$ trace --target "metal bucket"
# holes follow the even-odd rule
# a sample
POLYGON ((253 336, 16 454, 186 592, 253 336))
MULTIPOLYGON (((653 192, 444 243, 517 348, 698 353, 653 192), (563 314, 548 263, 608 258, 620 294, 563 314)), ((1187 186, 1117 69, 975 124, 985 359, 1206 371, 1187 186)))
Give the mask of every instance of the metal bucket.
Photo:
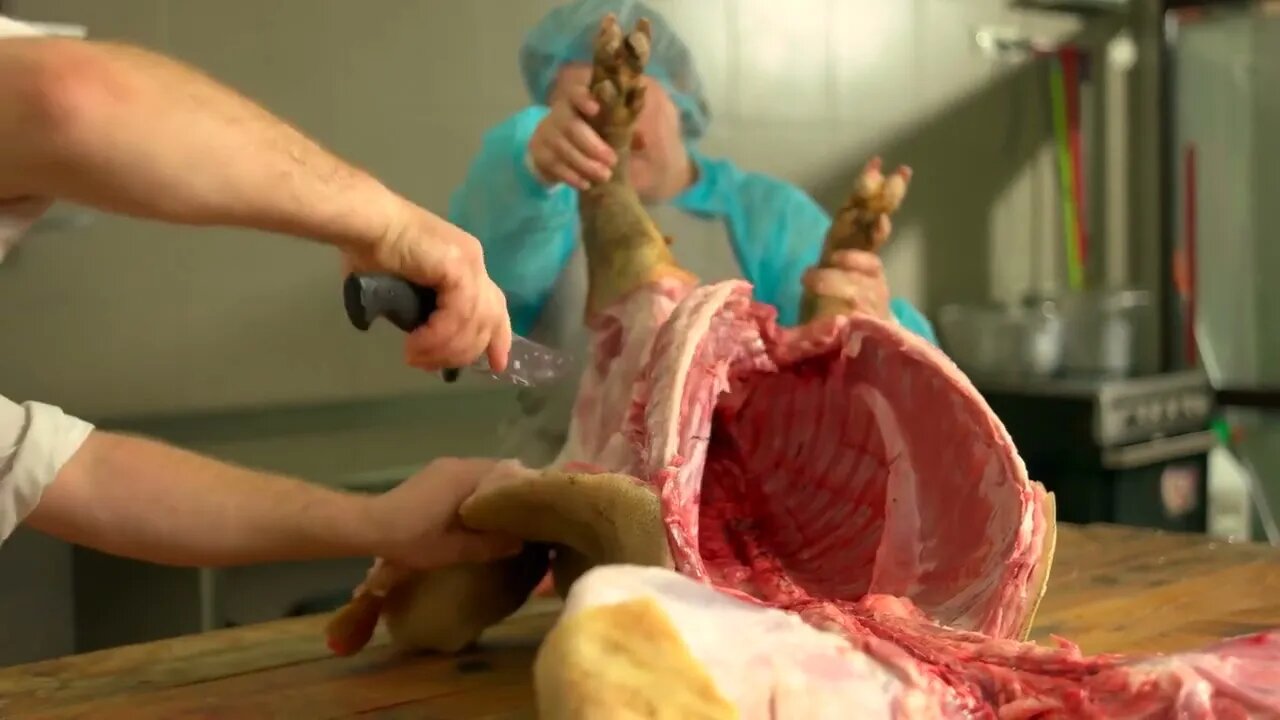
POLYGON ((939 316, 940 339, 944 349, 962 370, 974 378, 1016 379, 1033 379, 1053 376, 1059 371, 1062 360, 1062 324, 1052 303, 1038 303, 1028 306, 951 304, 940 309, 939 316))
POLYGON ((1057 311, 1062 320, 1063 340, 1062 369, 1064 375, 1076 377, 1111 378, 1131 377, 1136 373, 1140 338, 1143 332, 1150 324, 1152 307, 1149 294, 1141 290, 1123 289, 1111 291, 1093 291, 1065 294, 1056 300, 1057 311))

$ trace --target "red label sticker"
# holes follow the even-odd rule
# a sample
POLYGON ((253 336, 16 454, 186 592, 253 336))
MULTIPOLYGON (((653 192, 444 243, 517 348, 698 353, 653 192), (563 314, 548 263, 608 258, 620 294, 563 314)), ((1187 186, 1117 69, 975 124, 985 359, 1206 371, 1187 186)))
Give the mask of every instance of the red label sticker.
POLYGON ((1161 496, 1166 516, 1171 519, 1180 517, 1195 509, 1198 505, 1196 492, 1199 476, 1198 470, 1195 466, 1181 465, 1170 465, 1164 469, 1161 476, 1160 485, 1161 496))

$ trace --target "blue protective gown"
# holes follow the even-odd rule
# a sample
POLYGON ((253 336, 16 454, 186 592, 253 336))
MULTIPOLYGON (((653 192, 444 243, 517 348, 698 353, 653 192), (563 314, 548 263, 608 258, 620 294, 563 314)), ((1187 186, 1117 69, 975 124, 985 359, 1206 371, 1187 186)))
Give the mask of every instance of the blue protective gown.
MULTIPOLYGON (((515 331, 525 336, 531 331, 579 241, 578 192, 568 185, 544 186, 534 176, 524 160, 531 134, 550 109, 535 105, 517 113, 488 132, 464 182, 450 200, 449 219, 478 238, 484 248, 488 272, 505 294, 515 331)), ((767 176, 742 170, 727 160, 710 158, 691 148, 699 180, 672 201, 673 206, 699 217, 720 219, 727 227, 730 243, 743 277, 753 285, 756 298, 777 308, 782 325, 797 323, 804 271, 816 263, 832 218, 798 186, 767 176)), ((903 327, 937 344, 934 330, 925 316, 903 298, 891 298, 891 312, 903 327)))

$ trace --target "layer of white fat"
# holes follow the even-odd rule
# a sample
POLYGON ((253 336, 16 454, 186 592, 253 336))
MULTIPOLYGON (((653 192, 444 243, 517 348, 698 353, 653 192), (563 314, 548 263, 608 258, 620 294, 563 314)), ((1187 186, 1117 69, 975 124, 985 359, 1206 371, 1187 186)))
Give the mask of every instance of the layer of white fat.
MULTIPOLYGON (((955 622, 956 627, 975 630, 1000 638, 1009 638, 1017 633, 1032 603, 1028 582, 1040 557, 1047 530, 1047 523, 1042 515, 1043 497, 1038 497, 1032 486, 1023 460, 1015 450, 1011 455, 1000 452, 999 448, 1015 448, 1012 438, 998 416, 988 410, 985 417, 986 431, 993 438, 992 459, 986 465, 978 491, 990 499, 998 510, 1006 507, 996 494, 1009 492, 1003 481, 1012 480, 1020 496, 1019 514, 1013 527, 1014 536, 1007 544, 992 549, 991 577, 998 577, 999 587, 988 593, 986 605, 962 598, 952 602, 948 612, 961 613, 955 622), (970 607, 961 609, 966 602, 970 607)), ((984 399, 965 373, 940 349, 912 334, 904 349, 942 368, 955 389, 973 401, 985 405, 984 399)), ((1000 524, 998 519, 993 519, 994 527, 1000 524)))
POLYGON ((587 609, 642 599, 653 600, 663 611, 691 654, 717 687, 722 696, 739 710, 743 720, 768 719, 844 720, 859 717, 931 716, 927 708, 918 708, 920 702, 930 705, 877 660, 851 647, 845 640, 807 625, 794 614, 740 602, 694 580, 667 569, 624 565, 597 566, 579 578, 568 595, 561 621, 587 609), (924 710, 922 715, 911 714, 907 709, 924 710))
POLYGON ((652 346, 660 329, 677 307, 683 288, 672 286, 673 280, 645 286, 633 292, 609 311, 610 321, 619 325, 623 336, 619 354, 604 368, 597 367, 594 343, 584 369, 574 406, 566 443, 549 467, 558 468, 573 462, 585 462, 619 472, 629 470, 633 462, 633 448, 622 431, 627 418, 638 378, 650 356, 652 346))
POLYGON ((650 446, 646 468, 652 476, 671 465, 679 453, 684 428, 681 422, 686 385, 690 378, 690 370, 699 347, 707 335, 714 317, 735 293, 750 292, 750 285, 741 281, 725 281, 714 285, 699 287, 687 296, 671 315, 667 330, 678 335, 679 339, 670 350, 663 350, 663 357, 669 359, 662 376, 651 378, 655 385, 646 415, 647 430, 654 443, 650 446))

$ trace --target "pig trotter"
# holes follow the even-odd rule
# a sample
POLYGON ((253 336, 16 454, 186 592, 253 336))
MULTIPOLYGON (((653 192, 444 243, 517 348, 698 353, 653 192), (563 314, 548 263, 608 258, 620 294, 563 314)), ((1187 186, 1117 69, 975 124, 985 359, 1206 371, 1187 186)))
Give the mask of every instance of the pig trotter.
MULTIPOLYGON (((851 194, 834 218, 825 240, 818 267, 831 267, 833 254, 842 250, 859 250, 877 253, 888 239, 890 223, 889 218, 898 209, 906 194, 912 173, 910 167, 902 166, 886 177, 881 170, 882 162, 878 157, 870 160, 864 167, 851 194)), ((801 316, 803 322, 847 314, 853 310, 843 300, 818 296, 806 290, 802 300, 801 316)))
POLYGON ((376 629, 382 610, 382 598, 370 593, 360 593, 334 614, 326 628, 326 643, 332 653, 341 656, 353 655, 363 649, 371 639, 376 629))

